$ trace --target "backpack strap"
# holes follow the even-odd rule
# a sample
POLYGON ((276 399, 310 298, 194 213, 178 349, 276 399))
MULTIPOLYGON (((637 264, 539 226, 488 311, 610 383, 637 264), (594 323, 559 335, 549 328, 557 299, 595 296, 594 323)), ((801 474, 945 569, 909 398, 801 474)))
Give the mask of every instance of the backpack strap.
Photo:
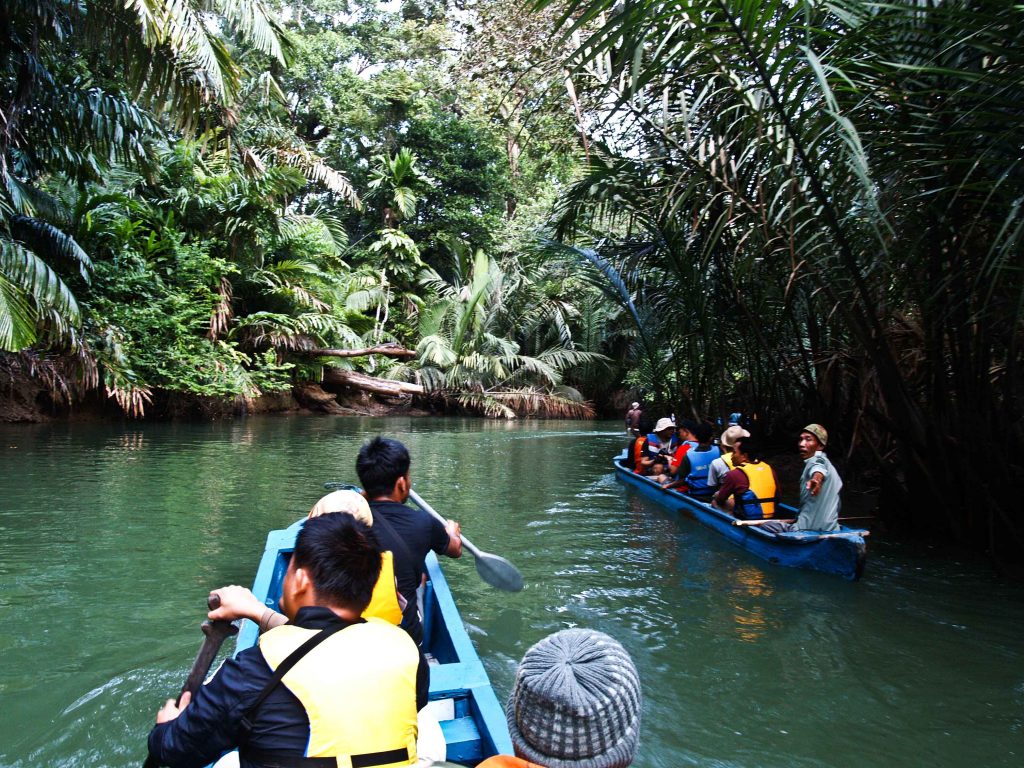
POLYGON ((309 638, 298 647, 279 664, 270 680, 264 687, 253 703, 246 709, 241 718, 240 723, 239 746, 245 745, 253 728, 253 723, 251 718, 269 695, 280 683, 283 678, 300 660, 317 646, 334 634, 356 623, 365 623, 365 619, 360 618, 356 622, 350 623, 339 622, 320 631, 309 638))
MULTIPOLYGON (((397 532, 386 518, 384 513, 372 515, 375 522, 379 521, 392 537, 396 543, 396 547, 405 558, 410 568, 413 568, 416 561, 413 557, 411 552, 404 540, 397 532)), ((416 580, 419 580, 419 574, 416 574, 416 580)))

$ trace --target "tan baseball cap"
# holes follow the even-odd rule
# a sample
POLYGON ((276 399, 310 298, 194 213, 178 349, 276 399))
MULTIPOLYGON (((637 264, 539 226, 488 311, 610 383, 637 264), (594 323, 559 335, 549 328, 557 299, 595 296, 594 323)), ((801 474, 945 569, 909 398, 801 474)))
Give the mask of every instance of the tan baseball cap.
POLYGON ((802 431, 812 434, 819 441, 822 446, 827 446, 828 434, 825 428, 819 424, 813 423, 812 424, 805 426, 802 431))

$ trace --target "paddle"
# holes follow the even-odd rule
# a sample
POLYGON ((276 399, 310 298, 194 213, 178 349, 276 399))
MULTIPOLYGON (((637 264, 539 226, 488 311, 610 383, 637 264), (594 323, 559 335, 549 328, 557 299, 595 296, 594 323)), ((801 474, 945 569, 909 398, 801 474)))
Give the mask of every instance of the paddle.
MULTIPOLYGON (((842 532, 820 534, 817 539, 836 538, 843 538, 853 534, 865 537, 870 536, 870 531, 863 529, 859 529, 842 532)), ((746 526, 759 525, 770 522, 792 523, 796 521, 791 519, 764 519, 760 520, 733 520, 731 525, 738 526, 746 526)), ((871 519, 873 518, 853 517, 847 518, 839 518, 840 521, 858 519, 871 519)))
MULTIPOLYGON (((231 622, 223 620, 211 621, 207 620, 202 623, 201 628, 204 635, 204 639, 175 704, 180 705, 181 699, 186 691, 194 695, 203 682, 224 641, 229 637, 235 635, 239 631, 237 626, 231 622)), ((212 592, 207 601, 209 610, 214 610, 220 606, 220 597, 212 592)), ((144 763, 144 768, 155 768, 159 765, 152 756, 148 755, 144 763)))
MULTIPOLYGON (((796 519, 778 519, 771 518, 767 519, 747 520, 733 520, 731 525, 740 526, 760 525, 770 522, 793 523, 796 519)), ((875 518, 871 516, 852 516, 850 517, 841 517, 837 519, 842 522, 853 520, 870 520, 875 518)))
MULTIPOLYGON (((485 582, 501 590, 513 592, 521 591, 523 587, 523 577, 516 567, 505 558, 480 550, 470 542, 466 536, 461 535, 462 545, 474 556, 478 573, 485 582)), ((445 524, 447 521, 413 490, 410 489, 409 495, 413 502, 423 510, 445 524)))
POLYGON ((795 519, 778 519, 770 518, 768 519, 744 520, 736 519, 732 521, 732 525, 737 526, 744 526, 761 525, 770 522, 791 523, 795 522, 795 519))
MULTIPOLYGON (((203 682, 224 641, 229 637, 238 633, 238 626, 229 621, 221 620, 211 621, 207 620, 202 623, 201 628, 204 635, 204 640, 198 652, 178 698, 178 703, 185 692, 195 693, 203 682)), ((210 610, 214 610, 220 606, 220 597, 212 592, 208 597, 207 603, 210 610)))
MULTIPOLYGON (((461 537, 463 546, 474 556, 478 573, 485 582, 501 590, 513 592, 521 591, 523 587, 523 578, 518 569, 505 558, 479 550, 463 534, 461 537)), ((448 524, 446 520, 414 491, 410 489, 410 497, 417 506, 444 524, 448 524)), ((330 490, 350 490, 359 491, 358 486, 337 482, 324 482, 324 488, 330 490)))

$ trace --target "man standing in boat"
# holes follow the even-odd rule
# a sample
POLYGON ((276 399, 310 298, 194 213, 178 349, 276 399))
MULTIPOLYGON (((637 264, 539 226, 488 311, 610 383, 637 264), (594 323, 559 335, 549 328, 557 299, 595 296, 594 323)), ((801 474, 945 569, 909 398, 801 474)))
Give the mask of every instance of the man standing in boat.
POLYGON ((356 471, 371 508, 375 533, 383 548, 392 551, 399 593, 407 600, 401 625, 419 645, 423 637, 415 592, 421 583, 425 568, 425 557, 429 551, 455 558, 460 557, 462 552, 461 528, 458 523, 450 520, 444 525, 424 511, 405 505, 411 489, 409 452, 400 441, 377 436, 363 445, 357 456, 356 471))
POLYGON ((416 679, 427 674, 418 649, 406 632, 379 618, 362 619, 380 573, 382 558, 371 528, 349 514, 329 514, 307 520, 297 538, 293 554, 284 577, 280 605, 290 622, 262 634, 258 645, 227 661, 194 696, 183 694, 179 705, 171 698, 157 714, 157 724, 149 735, 150 763, 183 768, 207 765, 237 747, 242 768, 326 764, 372 766, 406 766, 416 762, 417 714, 416 679))
POLYGON ((643 413, 639 402, 633 402, 625 417, 625 421, 627 434, 631 437, 636 437, 640 435, 640 423, 643 413))

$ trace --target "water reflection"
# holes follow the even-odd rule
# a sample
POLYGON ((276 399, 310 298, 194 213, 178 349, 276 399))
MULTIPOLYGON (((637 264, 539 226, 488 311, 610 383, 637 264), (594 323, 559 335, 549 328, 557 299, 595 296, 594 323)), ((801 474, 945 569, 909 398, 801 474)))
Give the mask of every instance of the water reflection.
POLYGON ((736 569, 734 578, 733 605, 737 636, 744 642, 755 642, 764 635, 768 625, 764 601, 771 597, 774 591, 766 579, 764 573, 760 568, 750 565, 743 565, 736 569))

